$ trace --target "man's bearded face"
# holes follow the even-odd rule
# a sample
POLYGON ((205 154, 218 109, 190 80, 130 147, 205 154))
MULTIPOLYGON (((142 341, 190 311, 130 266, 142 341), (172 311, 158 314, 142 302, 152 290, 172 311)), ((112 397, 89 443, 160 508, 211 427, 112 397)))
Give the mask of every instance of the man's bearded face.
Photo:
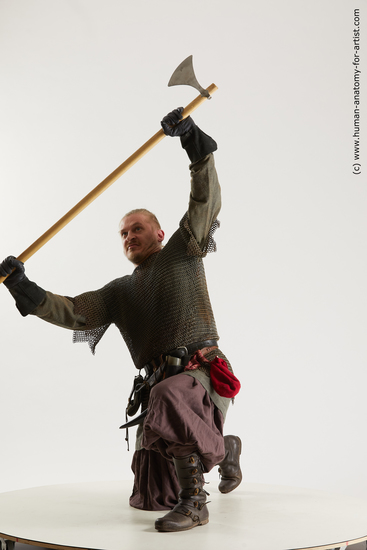
POLYGON ((150 219, 148 215, 141 213, 127 215, 121 220, 119 230, 122 240, 124 253, 128 259, 136 266, 140 264, 153 253, 161 250, 164 237, 164 232, 150 219))

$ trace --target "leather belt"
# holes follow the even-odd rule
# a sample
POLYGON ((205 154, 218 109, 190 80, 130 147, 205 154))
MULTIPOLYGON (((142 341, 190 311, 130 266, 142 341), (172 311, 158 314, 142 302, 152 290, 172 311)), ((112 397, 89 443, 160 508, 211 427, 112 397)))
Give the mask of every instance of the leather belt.
POLYGON ((177 357, 192 356, 195 352, 204 348, 213 347, 217 347, 217 340, 207 340, 205 341, 197 342, 190 344, 186 346, 181 346, 167 353, 166 355, 177 357))
POLYGON ((144 367, 147 374, 141 387, 136 388, 136 392, 140 392, 143 387, 150 388, 163 379, 178 374, 183 371, 186 364, 181 360, 186 359, 188 360, 196 351, 201 350, 204 355, 213 349, 217 347, 217 340, 206 340, 179 347, 166 353, 159 359, 160 363, 157 368, 154 360, 144 367), (153 362, 154 367, 151 366, 153 362))
MULTIPOLYGON (((163 360, 165 360, 169 362, 169 358, 172 357, 181 359, 184 358, 190 358, 196 351, 201 350, 203 354, 208 353, 207 348, 214 349, 218 347, 218 342, 214 339, 192 343, 185 346, 180 346, 163 354, 163 355, 152 360, 146 365, 144 367, 146 374, 150 376, 155 371, 159 368, 163 360)), ((177 366, 182 363, 175 363, 174 361, 170 361, 172 365, 176 364, 177 366)))

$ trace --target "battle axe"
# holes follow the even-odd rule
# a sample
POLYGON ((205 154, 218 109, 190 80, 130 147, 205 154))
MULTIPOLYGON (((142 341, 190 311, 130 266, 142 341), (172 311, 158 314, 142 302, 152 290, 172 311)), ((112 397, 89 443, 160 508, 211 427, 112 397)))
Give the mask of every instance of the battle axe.
MULTIPOLYGON (((121 176, 165 137, 163 130, 161 129, 135 152, 80 201, 68 212, 22 253, 16 258, 24 263, 83 210, 109 187, 121 176)), ((188 56, 177 68, 174 72, 167 86, 180 85, 189 85, 194 87, 201 93, 182 112, 183 119, 186 118, 217 90, 217 86, 213 83, 206 89, 202 89, 195 76, 192 61, 192 56, 188 56)), ((6 277, 0 277, 0 284, 4 281, 6 277)))

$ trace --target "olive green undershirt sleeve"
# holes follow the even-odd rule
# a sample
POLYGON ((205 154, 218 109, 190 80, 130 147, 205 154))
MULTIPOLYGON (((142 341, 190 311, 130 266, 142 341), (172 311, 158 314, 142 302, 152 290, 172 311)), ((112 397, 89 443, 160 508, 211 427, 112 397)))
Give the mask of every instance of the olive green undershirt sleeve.
POLYGON ((188 209, 190 225, 198 243, 201 246, 206 242, 207 236, 213 223, 216 219, 219 213, 221 206, 221 191, 215 166, 213 153, 209 155, 197 162, 190 165, 191 179, 191 189, 188 209))
POLYGON ((66 297, 54 294, 50 292, 46 291, 44 299, 41 304, 32 311, 31 314, 36 316, 43 320, 66 329, 77 330, 83 330, 85 327, 85 316, 75 313, 74 309, 74 305, 72 301, 66 297))

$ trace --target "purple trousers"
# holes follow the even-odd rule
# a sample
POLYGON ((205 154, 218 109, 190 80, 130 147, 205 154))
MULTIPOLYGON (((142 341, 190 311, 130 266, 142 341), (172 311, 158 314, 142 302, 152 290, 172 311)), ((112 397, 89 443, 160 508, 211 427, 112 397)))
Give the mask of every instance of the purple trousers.
POLYGON ((178 501, 179 486, 172 458, 179 458, 195 452, 199 454, 205 470, 207 473, 224 458, 223 419, 222 414, 211 400, 205 389, 195 378, 185 375, 177 375, 161 382, 152 389, 149 402, 149 411, 144 421, 142 445, 143 449, 134 453, 132 467, 135 476, 133 492, 130 498, 130 506, 144 510, 164 510, 172 508, 178 501))

